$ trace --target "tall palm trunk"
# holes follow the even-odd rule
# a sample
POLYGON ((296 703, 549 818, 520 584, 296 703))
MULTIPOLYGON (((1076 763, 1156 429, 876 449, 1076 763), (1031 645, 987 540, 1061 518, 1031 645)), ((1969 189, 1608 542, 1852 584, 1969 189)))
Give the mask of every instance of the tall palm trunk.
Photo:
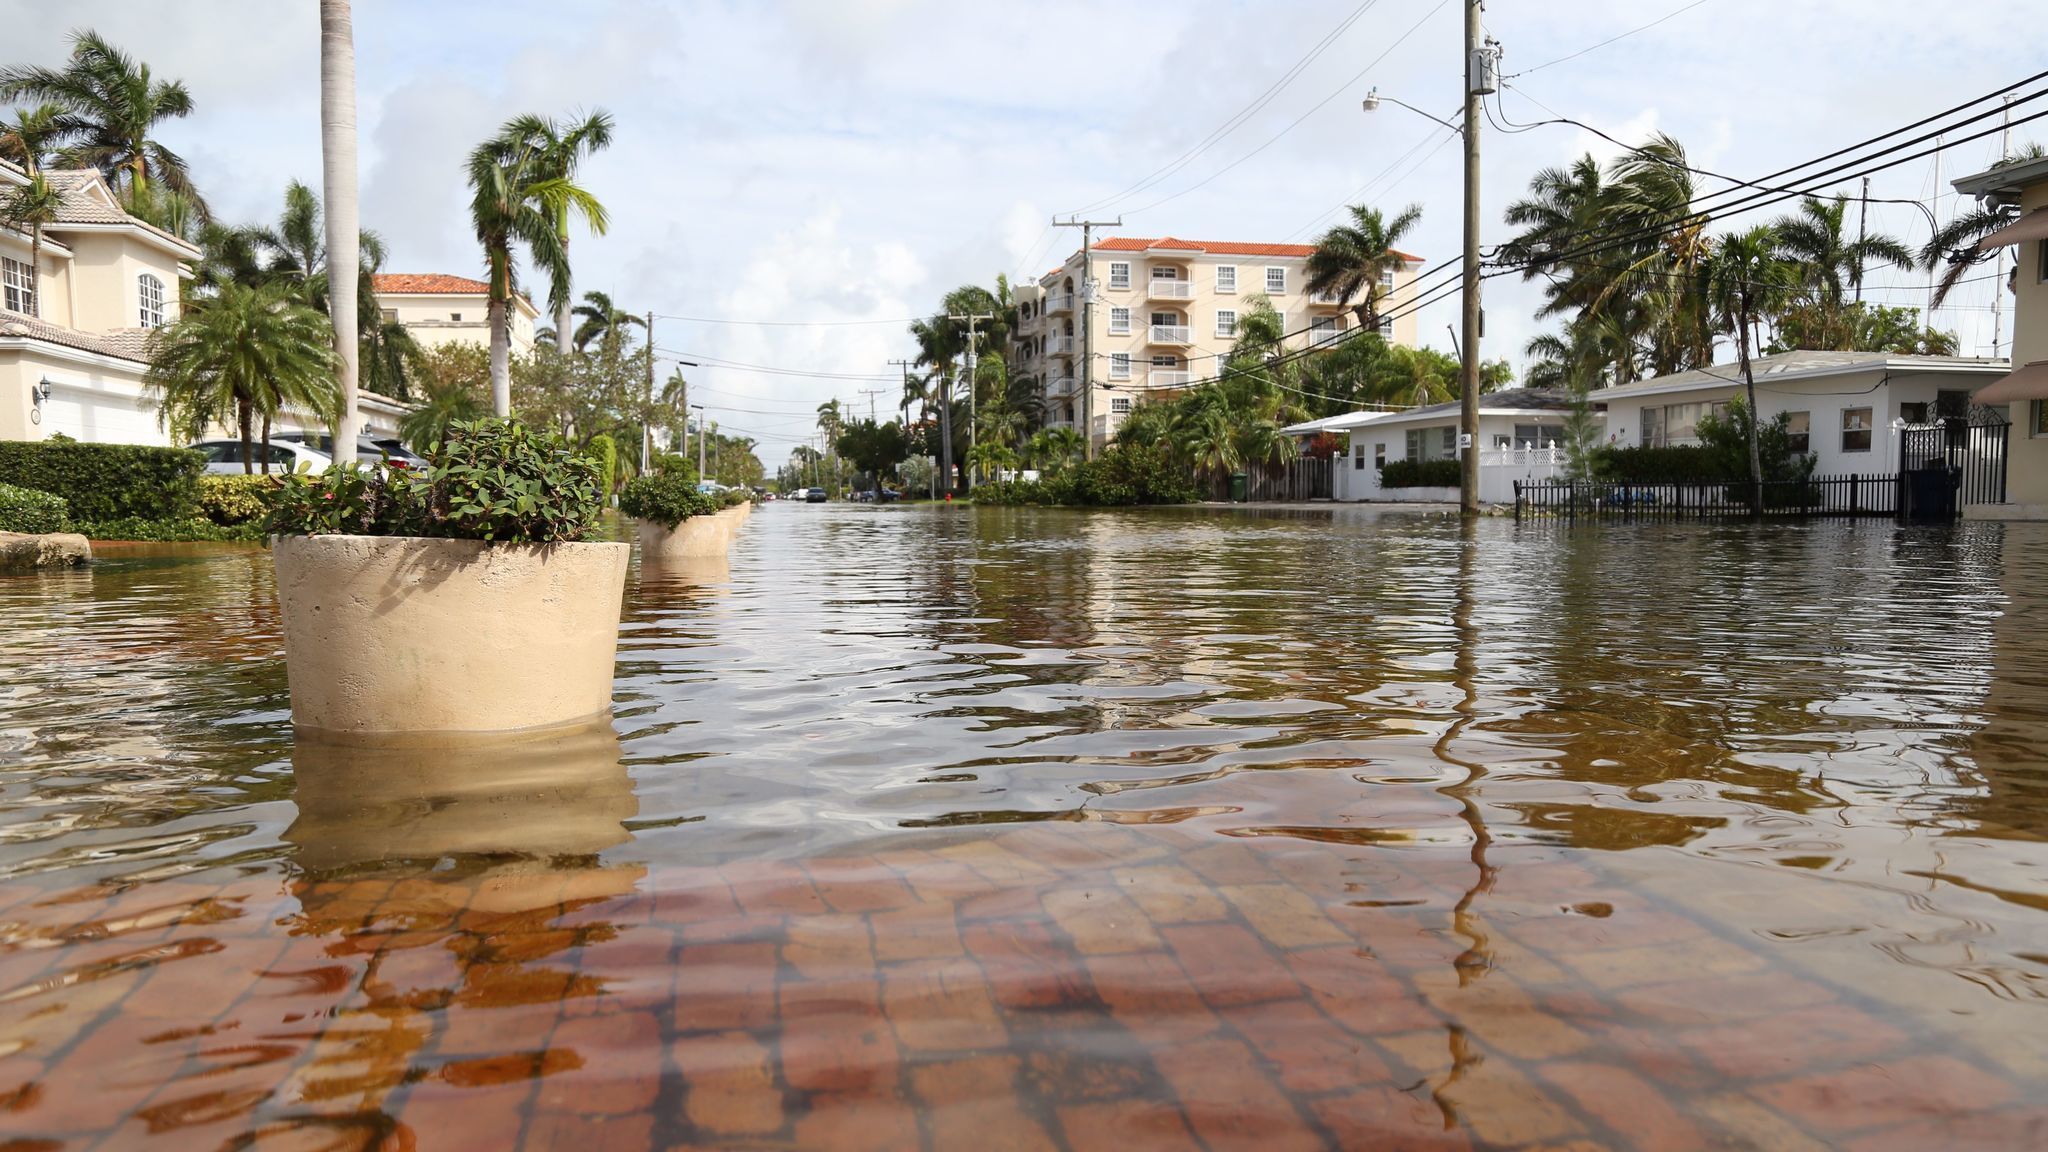
MULTIPOLYGON (((566 355, 571 351, 570 327, 573 315, 572 300, 570 294, 572 287, 565 273, 561 296, 561 303, 557 306, 555 320, 556 344, 557 350, 566 355)), ((566 264, 569 245, 564 224, 564 237, 561 242, 564 260, 566 264)))
POLYGON ((509 371, 508 303, 494 290, 488 306, 490 337, 489 353, 493 411, 498 418, 509 418, 511 414, 509 371))
POLYGON ((241 446, 241 453, 245 474, 254 474, 254 455, 251 441, 252 407, 247 397, 238 397, 236 405, 238 428, 241 446))
POLYGON ((272 422, 272 415, 267 411, 262 414, 261 427, 260 452, 262 459, 262 471, 267 474, 270 470, 271 464, 269 446, 272 422))
POLYGON ((40 255, 43 233, 42 223, 38 222, 31 225, 31 258, 29 270, 30 315, 40 317, 42 300, 40 294, 40 255))
POLYGON ((1744 293, 1738 307, 1738 351, 1741 371, 1745 384, 1748 410, 1748 428, 1747 443, 1751 478, 1750 507, 1753 516, 1761 516, 1763 510, 1762 491, 1763 476, 1760 452, 1760 415, 1749 350, 1750 308, 1748 297, 1744 293))
POLYGON ((350 0, 321 0, 321 120, 329 311, 337 356, 340 410, 334 424, 333 462, 346 466, 355 462, 359 423, 357 404, 359 366, 357 298, 360 269, 355 77, 350 0))

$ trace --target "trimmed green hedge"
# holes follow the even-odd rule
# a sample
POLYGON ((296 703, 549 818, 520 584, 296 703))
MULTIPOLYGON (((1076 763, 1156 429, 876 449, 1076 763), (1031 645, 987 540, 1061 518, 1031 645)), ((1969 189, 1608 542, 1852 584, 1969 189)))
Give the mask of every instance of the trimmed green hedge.
POLYGON ((0 483, 0 531, 34 534, 52 533, 66 530, 68 522, 67 502, 63 498, 41 491, 0 483))
POLYGON ((619 497, 619 509, 626 514, 673 529, 686 519, 716 513, 727 504, 717 495, 698 492, 694 476, 678 471, 636 477, 626 483, 619 497))
POLYGON ((130 517, 104 521, 74 523, 71 529, 86 536, 91 540, 163 542, 261 542, 265 536, 264 527, 259 521, 224 527, 204 517, 163 520, 130 517))
POLYGON ((267 515, 271 496, 277 486, 274 478, 258 475, 202 475, 199 479, 200 510, 205 518, 215 524, 228 527, 259 522, 267 515))
POLYGON ((1462 483, 1461 461, 1457 459, 1439 459, 1416 461, 1402 459, 1387 461, 1381 468, 1380 487, 1384 489, 1427 487, 1451 488, 1460 487, 1462 483))
POLYGON ((1196 482, 1165 448, 1112 445, 1097 458, 1038 481, 1018 481, 977 485, 973 498, 978 505, 1039 505, 1122 506, 1186 504, 1199 499, 1196 482))
POLYGON ((46 441, 0 441, 0 482, 56 495, 67 502, 71 518, 83 522, 136 518, 151 520, 182 520, 200 515, 198 478, 204 466, 205 456, 194 450, 111 444, 95 444, 55 439, 46 441))

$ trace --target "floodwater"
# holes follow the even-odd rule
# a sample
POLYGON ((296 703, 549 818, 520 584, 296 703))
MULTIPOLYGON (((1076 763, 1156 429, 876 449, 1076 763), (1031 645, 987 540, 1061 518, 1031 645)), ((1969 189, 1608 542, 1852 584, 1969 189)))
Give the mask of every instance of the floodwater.
POLYGON ((89 572, 0 580, 0 1148, 465 1148, 1254 1149, 2004 1149, 2048 1147, 2048 526, 1480 524, 1354 509, 1121 513, 775 505, 750 520, 724 569, 633 573, 611 724, 522 749, 364 752, 293 744, 267 554, 247 547, 109 547, 89 572))

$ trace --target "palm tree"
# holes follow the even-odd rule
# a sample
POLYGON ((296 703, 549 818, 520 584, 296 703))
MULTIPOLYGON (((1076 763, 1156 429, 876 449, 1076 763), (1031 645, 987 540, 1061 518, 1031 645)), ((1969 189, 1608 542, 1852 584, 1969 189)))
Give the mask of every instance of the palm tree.
POLYGON ((148 66, 138 62, 89 29, 72 34, 72 54, 63 69, 24 65, 0 69, 0 100, 46 102, 62 109, 54 124, 58 137, 70 141, 63 154, 68 161, 96 168, 133 203, 145 202, 150 184, 159 183, 186 197, 202 223, 209 213, 191 181, 185 161, 152 136, 161 121, 190 115, 195 104, 181 81, 155 81, 148 66))
POLYGON ((1062 473, 1085 451, 1086 443, 1084 437, 1071 427, 1042 429, 1030 440, 1028 457, 1035 466, 1053 474, 1062 473))
POLYGON ((992 471, 1000 478, 1003 472, 1014 468, 1017 462, 1016 453, 1008 446, 994 440, 984 440, 974 445, 967 454, 968 463, 978 476, 984 477, 992 471))
POLYGON ((145 383, 158 402, 159 423, 186 439, 202 437, 209 428, 233 422, 242 441, 245 471, 253 471, 252 424, 260 417, 263 442, 267 443, 272 419, 289 406, 333 420, 340 401, 330 323, 320 313, 300 301, 283 285, 249 286, 228 282, 213 294, 189 300, 178 321, 154 333, 145 383))
POLYGON ((0 123, 0 158, 18 165, 31 175, 39 172, 63 134, 59 125, 64 111, 59 105, 47 103, 13 109, 13 121, 0 123))
MULTIPOLYGON (((1932 308, 1939 308, 1971 267, 1993 259, 2000 249, 1979 251, 1976 246, 1983 237, 2017 221, 2022 208, 2016 200, 1983 206, 1961 214, 1936 231, 1919 254, 1923 266, 1930 272, 1946 264, 1930 303, 1932 308)), ((2029 142, 1994 165, 1994 169, 2048 158, 2048 151, 2039 142, 2029 142)), ((1999 291, 2008 290, 2001 284, 1999 291)))
POLYGON ((1342 304, 1351 306, 1359 326, 1369 332, 1378 331, 1380 308, 1393 273, 1404 266, 1407 258, 1395 248, 1421 219, 1421 205, 1409 205, 1389 223, 1376 208, 1358 204, 1350 207, 1351 224, 1333 226, 1319 239, 1306 264, 1308 293, 1334 295, 1342 304))
POLYGON ((1806 196, 1795 213, 1781 218, 1775 224, 1782 255, 1796 264, 1805 293, 1830 314, 1840 312, 1847 294, 1861 285, 1867 265, 1878 260, 1909 268, 1915 260, 1903 244, 1891 237, 1880 234, 1846 238, 1844 228, 1848 200, 1838 197, 1829 202, 1806 196))
MULTIPOLYGON (((573 181, 584 157, 610 146, 613 121, 607 112, 599 108, 579 122, 558 123, 552 120, 545 121, 543 164, 563 179, 573 181)), ((558 349, 561 345, 560 333, 568 331, 572 308, 571 268, 568 262, 570 213, 568 203, 564 201, 556 205, 554 223, 560 242, 560 263, 550 269, 551 283, 550 301, 555 313, 558 349)), ((601 235, 605 228, 600 223, 591 225, 593 232, 601 235)))
POLYGON ((570 214, 580 214, 594 233, 603 233, 609 220, 602 204, 590 192, 559 172, 560 156, 548 150, 563 135, 551 121, 530 114, 507 121, 498 134, 475 147, 467 162, 468 181, 473 191, 471 221, 484 251, 489 278, 490 350, 493 412, 500 417, 510 416, 509 309, 518 288, 513 248, 523 244, 534 263, 566 289, 568 279, 566 251, 558 221, 570 214))
POLYGON ((330 298, 342 304, 329 309, 340 400, 334 423, 334 462, 345 467, 355 462, 359 418, 357 408, 359 375, 358 312, 348 304, 358 299, 360 269, 355 77, 350 0, 321 0, 321 114, 326 243, 330 298))
POLYGON ((33 170, 26 183, 16 188, 0 202, 0 220, 9 226, 29 233, 31 244, 28 284, 29 292, 24 311, 30 315, 40 315, 40 260, 44 229, 47 225, 57 222, 63 205, 63 196, 60 190, 50 184, 42 170, 33 170))
POLYGON ((926 320, 914 321, 908 329, 919 346, 915 366, 930 369, 927 388, 931 404, 939 409, 940 416, 940 470, 949 491, 955 486, 952 415, 953 405, 953 363, 965 350, 965 329, 949 319, 949 313, 940 313, 926 320))
MULTIPOLYGON (((644 328, 646 322, 643 318, 617 308, 608 294, 598 291, 586 291, 583 297, 585 302, 572 310, 574 316, 583 317, 585 321, 574 329, 571 344, 575 350, 580 352, 593 342, 615 335, 623 335, 629 326, 638 325, 644 328)), ((560 331, 565 331, 558 317, 557 348, 564 347, 559 336, 560 331)))
POLYGON ((486 412, 485 399, 464 379, 455 375, 428 372, 421 376, 422 388, 416 405, 400 422, 400 432, 405 442, 423 450, 441 441, 451 423, 479 418, 486 412))
POLYGON ((1761 515, 1763 475, 1759 442, 1759 412, 1750 351, 1753 328, 1767 315, 1776 310, 1799 287, 1798 269, 1780 254, 1780 239, 1774 227, 1762 224, 1745 232, 1722 236, 1708 265, 1709 294, 1714 317, 1723 330, 1734 337, 1747 398, 1748 451, 1752 484, 1750 493, 1751 513, 1761 515))

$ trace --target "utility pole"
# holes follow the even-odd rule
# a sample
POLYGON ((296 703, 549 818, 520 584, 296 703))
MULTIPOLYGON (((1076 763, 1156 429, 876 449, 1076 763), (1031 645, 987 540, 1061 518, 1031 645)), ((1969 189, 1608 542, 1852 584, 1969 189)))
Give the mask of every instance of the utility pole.
POLYGON ((1066 221, 1052 220, 1054 227, 1080 227, 1083 233, 1081 296, 1080 309, 1082 318, 1080 359, 1081 365, 1081 414, 1084 439, 1084 459, 1092 460, 1095 454, 1092 421, 1093 364, 1092 357, 1092 309, 1095 293, 1092 272, 1092 230, 1096 227, 1116 228, 1123 226, 1120 215, 1115 221, 1099 221, 1079 220, 1071 217, 1066 221))
MULTIPOLYGON (((692 405, 698 412, 697 438, 699 461, 699 482, 709 478, 705 472, 705 453, 707 432, 705 410, 703 405, 692 405)), ((685 420, 687 428, 687 407, 685 413, 685 420)))
MULTIPOLYGON (((1938 215, 1940 195, 1940 174, 1941 148, 1944 142, 1941 134, 1935 137, 1936 149, 1933 155, 1933 181, 1931 198, 1933 210, 1930 214, 1934 219, 1934 228, 1938 234, 1940 227, 1938 215)), ((1934 303, 1937 281, 1937 268, 1930 265, 1928 281, 1927 309, 1922 318, 1923 327, 1932 329, 1934 316, 1934 303)))
POLYGON ((1870 177, 1866 175, 1861 180, 1861 201, 1859 213, 1858 252, 1854 300, 1858 303, 1862 302, 1864 270, 1861 252, 1867 233, 1867 218, 1870 184, 1870 177))
POLYGON ((651 417, 655 393, 654 358, 654 315, 650 309, 645 318, 647 345, 646 402, 642 415, 643 431, 640 459, 640 473, 645 476, 651 472, 651 446, 652 440, 651 417))
MULTIPOLYGON (((978 404, 976 397, 977 334, 976 325, 981 321, 994 319, 993 314, 973 314, 961 315, 949 314, 949 319, 955 322, 963 322, 967 325, 968 335, 965 356, 965 366, 970 398, 970 455, 977 440, 978 404)), ((974 480, 974 470, 970 461, 968 476, 968 490, 972 492, 974 480)))
MULTIPOLYGON (((2005 263, 2007 246, 2002 245, 1997 249, 1995 268, 1992 310, 1993 332, 1990 356, 1997 358, 2002 338, 2002 311, 2003 299, 2007 292, 2005 263)), ((2011 159, 2011 107, 2014 97, 2009 93, 2004 97, 2003 128, 2001 136, 2001 162, 2011 159)))
POLYGON ((876 423, 876 411, 874 397, 883 393, 887 390, 878 390, 860 390, 862 394, 868 396, 870 400, 870 419, 871 423, 876 423))
POLYGON ((1465 152, 1463 212, 1463 256, 1461 408, 1459 446, 1461 457, 1461 513, 1468 518, 1479 513, 1479 439, 1478 416, 1480 381, 1482 310, 1480 300, 1480 128, 1483 96, 1497 90, 1499 49, 1490 38, 1482 43, 1482 0, 1465 0, 1465 62, 1466 74, 1463 134, 1465 152))

